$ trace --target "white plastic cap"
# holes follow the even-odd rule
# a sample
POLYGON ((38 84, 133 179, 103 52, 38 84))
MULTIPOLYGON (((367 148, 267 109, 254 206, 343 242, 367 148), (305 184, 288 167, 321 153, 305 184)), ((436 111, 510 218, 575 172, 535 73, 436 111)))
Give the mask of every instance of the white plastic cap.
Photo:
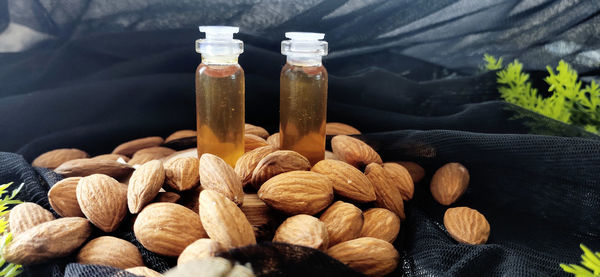
POLYGON ((227 26, 199 26, 200 33, 201 32, 207 33, 206 34, 206 40, 232 40, 233 38, 233 34, 238 33, 239 31, 239 27, 227 26))
POLYGON ((325 34, 321 33, 301 32, 286 32, 285 35, 286 38, 289 38, 293 40, 310 40, 308 41, 315 40, 319 40, 324 39, 325 34))
POLYGON ((311 56, 323 56, 327 55, 328 51, 328 44, 326 41, 322 41, 325 35, 322 33, 298 32, 287 32, 284 36, 291 39, 282 41, 281 48, 281 53, 288 56, 292 55, 311 56))
POLYGON ((204 32, 206 35, 206 39, 200 39, 196 41, 196 52, 200 53, 204 56, 237 56, 243 53, 243 42, 233 38, 233 34, 239 32, 239 27, 227 26, 200 26, 199 28, 200 32, 204 32))

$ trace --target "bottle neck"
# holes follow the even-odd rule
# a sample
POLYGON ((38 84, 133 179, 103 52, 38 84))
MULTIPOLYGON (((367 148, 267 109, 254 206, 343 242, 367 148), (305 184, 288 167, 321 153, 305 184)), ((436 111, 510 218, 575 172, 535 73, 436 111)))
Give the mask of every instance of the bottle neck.
POLYGON ((238 64, 238 59, 239 55, 207 55, 203 54, 202 57, 202 63, 208 65, 229 65, 238 64))
POLYGON ((298 66, 321 66, 322 64, 322 56, 320 55, 303 55, 297 54, 291 55, 293 54, 288 53, 287 58, 287 63, 298 66))

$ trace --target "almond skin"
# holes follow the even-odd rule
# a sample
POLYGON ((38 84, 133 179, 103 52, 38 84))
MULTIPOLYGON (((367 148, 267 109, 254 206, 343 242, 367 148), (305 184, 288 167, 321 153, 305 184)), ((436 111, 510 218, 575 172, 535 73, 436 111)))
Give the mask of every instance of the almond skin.
POLYGON ((281 242, 309 247, 325 251, 329 245, 329 241, 327 229, 324 223, 319 220, 319 219, 309 215, 301 214, 287 218, 277 229, 273 240, 275 242, 281 242))
POLYGON ((197 159, 198 159, 198 153, 196 148, 191 148, 189 149, 178 151, 162 159, 161 160, 165 163, 166 163, 179 158, 189 157, 193 157, 197 159))
POLYGON ((280 133, 278 132, 269 136, 266 141, 267 141, 267 143, 277 148, 278 150, 280 147, 280 133))
POLYGON ((81 210, 77 201, 76 189, 79 181, 82 177, 70 177, 62 180, 54 184, 48 193, 48 200, 53 209, 62 217, 86 217, 81 210))
POLYGON ((203 238, 194 242, 185 248, 177 260, 177 264, 180 265, 190 261, 202 259, 208 257, 214 257, 217 253, 222 252, 226 250, 220 243, 212 239, 203 238))
POLYGON ((195 137, 197 136, 197 132, 194 130, 180 130, 173 133, 166 138, 164 142, 167 143, 179 139, 191 137, 195 137))
POLYGON ((360 169, 369 164, 372 163, 382 164, 382 161, 378 153, 374 150, 369 145, 358 139, 344 135, 338 135, 333 137, 331 141, 332 150, 341 160, 346 162, 360 169))
POLYGON ((67 256, 84 243, 91 233, 92 228, 87 219, 76 217, 66 217, 39 224, 29 229, 20 235, 15 237, 3 250, 2 256, 6 261, 17 264, 28 265, 39 264, 61 257, 67 256))
POLYGON ((260 199, 259 199, 257 194, 245 194, 244 200, 244 204, 240 208, 252 226, 255 232, 255 236, 260 239, 262 235, 266 235, 263 227, 275 221, 275 218, 273 214, 273 210, 268 206, 260 199))
POLYGON ((372 237, 384 240, 390 243, 393 243, 397 236, 399 232, 401 226, 401 222, 399 217, 394 213, 386 209, 382 208, 371 208, 363 213, 364 219, 364 223, 361 232, 360 237, 372 237))
POLYGON ((77 262, 81 264, 95 264, 109 266, 124 269, 131 267, 142 266, 144 265, 141 254, 135 245, 125 240, 110 236, 101 236, 90 241, 80 250, 77 256, 77 262))
POLYGON ((118 154, 102 154, 104 155, 99 155, 92 158, 90 159, 99 160, 104 160, 117 161, 120 159, 118 158, 123 159, 123 161, 127 162, 131 159, 130 158, 124 155, 118 154))
POLYGON ((166 178, 166 184, 170 187, 178 191, 182 191, 191 189, 198 185, 199 185, 199 159, 192 157, 186 157, 182 158, 179 158, 165 162, 164 166, 166 178))
POLYGON ((490 232, 490 225, 484 216, 476 210, 466 207, 458 207, 454 208, 449 208, 444 215, 444 225, 452 238, 461 243, 470 244, 483 244, 487 242, 490 232))
POLYGON ((116 180, 106 175, 99 174, 95 174, 80 179, 77 186, 76 191, 77 199, 82 212, 95 226, 106 232, 112 232, 117 228, 127 213, 127 190, 116 180))
POLYGON ((340 158, 332 152, 330 151, 325 151, 325 159, 334 160, 340 160, 340 158))
POLYGON ((369 202, 377 200, 374 188, 369 179, 359 170, 345 162, 334 160, 323 160, 315 164, 311 170, 312 171, 325 175, 332 181, 334 192, 337 194, 359 202, 369 202))
POLYGON ((255 135, 251 134, 245 134, 244 139, 244 144, 245 152, 251 151, 251 150, 268 145, 268 144, 265 139, 255 135))
POLYGON ((188 245, 201 238, 208 237, 200 219, 196 213, 180 205, 171 203, 154 203, 147 206, 139 213, 134 224, 133 230, 138 241, 147 249, 158 254, 163 255, 177 257, 188 245))
POLYGON ((144 266, 136 266, 138 267, 133 267, 125 269, 125 271, 139 276, 150 277, 162 277, 163 275, 155 271, 144 266))
POLYGON ((51 221, 55 219, 51 212, 50 212, 39 205, 31 202, 26 202, 17 205, 10 210, 9 221, 10 231, 16 236, 35 226, 45 222, 51 221))
POLYGON ((118 179, 131 173, 134 169, 130 166, 116 161, 97 159, 73 159, 62 164, 53 171, 66 177, 83 177, 95 174, 104 174, 118 179))
POLYGON ((158 146, 162 144, 164 140, 160 137, 149 137, 132 140, 121 144, 115 148, 112 152, 114 154, 121 154, 127 156, 131 156, 139 150, 146 148, 158 146))
POLYGON ((309 170, 311 167, 309 160, 297 152, 288 150, 279 150, 265 156, 257 165, 253 172, 251 182, 257 190, 265 181, 277 175, 286 172, 298 170, 309 170))
POLYGON ((399 162, 395 162, 406 168, 410 174, 412 179, 414 183, 417 183, 421 181, 424 177, 426 173, 424 168, 420 166, 420 165, 414 162, 406 161, 401 161, 399 162))
POLYGON ((159 160, 168 156, 176 152, 175 150, 165 147, 155 146, 157 147, 152 147, 141 149, 134 153, 132 159, 127 163, 131 165, 140 164, 140 165, 152 160, 159 160))
POLYGON ((342 242, 354 239, 359 237, 363 226, 363 218, 362 211, 354 205, 340 201, 338 201, 333 204, 321 215, 320 219, 326 226, 329 237, 329 246, 332 246, 342 242))
POLYGON ((266 139, 268 136, 269 138, 269 133, 264 128, 250 124, 246 123, 245 126, 245 134, 250 134, 255 135, 264 139, 266 139))
POLYGON ((253 172, 259 162, 267 155, 276 151, 277 149, 276 147, 269 145, 260 147, 253 150, 245 153, 237 160, 234 171, 240 176, 242 181, 242 185, 245 186, 250 183, 252 178, 253 172))
POLYGON ((351 268, 369 276, 383 276, 392 272, 396 269, 399 261, 399 254, 392 244, 380 239, 368 237, 363 237, 338 244, 328 249, 327 254, 347 265, 351 268))
POLYGON ((331 180, 326 176, 315 172, 307 171, 292 171, 277 175, 264 183, 258 191, 258 197, 271 207, 275 209, 291 215, 302 214, 314 215, 329 206, 333 199, 333 188, 331 180))
POLYGON ((88 158, 89 156, 87 153, 81 150, 73 148, 69 149, 65 148, 66 149, 57 149, 44 153, 39 156, 32 162, 32 166, 45 168, 54 169, 59 166, 65 162, 76 159, 88 158))
POLYGON ((236 204, 218 192, 210 190, 205 190, 200 193, 199 209, 200 211, 200 218, 207 233, 210 238, 218 242, 227 249, 236 247, 240 247, 256 243, 255 235, 252 227, 244 214, 236 204))
POLYGON ((347 124, 336 122, 328 122, 330 123, 326 123, 326 135, 354 135, 361 134, 361 132, 357 129, 347 124))
POLYGON ((414 192, 414 184, 411 176, 408 170, 401 165, 396 163, 384 163, 383 167, 389 177, 396 188, 398 188, 402 195, 402 199, 406 201, 412 199, 414 192))
POLYGON ((161 161, 157 160, 153 160, 144 164, 134 171, 129 181, 127 195, 127 199, 129 211, 133 214, 136 214, 140 212, 144 206, 151 202, 158 194, 164 182, 165 176, 165 172, 161 161))
POLYGON ((365 170, 365 174, 369 179, 373 185, 377 196, 376 204, 378 207, 385 208, 397 214, 402 220, 405 219, 404 206, 401 191, 397 188, 396 184, 392 183, 390 178, 382 166, 376 163, 370 163, 365 170))
POLYGON ((464 166, 459 163, 448 163, 437 170, 433 176, 430 185, 430 190, 434 199, 443 205, 447 206, 453 203, 464 194, 468 186, 470 177, 468 170, 464 166))
POLYGON ((227 197, 238 205, 242 205, 244 194, 241 179, 235 172, 231 166, 227 164, 224 160, 217 156, 212 154, 203 154, 200 159, 199 168, 199 176, 202 189, 216 191, 227 197))

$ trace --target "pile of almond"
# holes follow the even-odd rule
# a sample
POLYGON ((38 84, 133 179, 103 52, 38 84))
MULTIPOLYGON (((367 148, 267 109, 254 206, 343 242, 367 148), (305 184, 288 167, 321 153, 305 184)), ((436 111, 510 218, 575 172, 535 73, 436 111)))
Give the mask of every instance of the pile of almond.
MULTIPOLYGON (((384 162, 374 149, 362 141, 349 135, 361 134, 357 129, 343 123, 327 123, 327 134, 333 136, 331 143, 332 152, 327 151, 325 159, 313 165, 303 156, 293 151, 279 149, 278 133, 270 135, 264 128, 246 124, 246 152, 233 168, 215 155, 205 154, 198 158, 195 147, 181 152, 160 145, 196 136, 193 130, 177 131, 167 138, 151 137, 133 140, 117 146, 112 153, 91 157, 86 152, 76 149, 58 149, 42 154, 33 161, 33 165, 53 169, 67 178, 55 184, 47 194, 51 206, 63 218, 55 219, 52 213, 33 203, 20 204, 11 210, 9 221, 14 240, 4 248, 3 257, 10 262, 27 265, 39 264, 77 252, 78 263, 108 265, 146 276, 162 276, 144 265, 140 252, 132 243, 110 235, 118 228, 131 228, 137 240, 148 250, 161 255, 176 257, 179 265, 211 257, 228 249, 255 244, 259 241, 269 240, 305 246, 321 250, 350 267, 367 275, 380 276, 393 272, 399 263, 399 254, 393 245, 405 217, 404 202, 413 199, 414 183, 425 177, 425 169, 413 162, 384 162), (88 240, 93 228, 101 229, 106 235, 88 240), (262 232, 265 226, 278 226, 270 236, 262 232)), ((473 244, 486 243, 490 229, 485 217, 475 210, 464 207, 447 209, 444 224, 450 236, 459 242, 473 244)), ((443 165, 432 177, 430 189, 435 200, 444 205, 452 205, 465 191, 469 182, 469 172, 457 162, 443 165)), ((212 259, 208 264, 224 262, 212 259)))

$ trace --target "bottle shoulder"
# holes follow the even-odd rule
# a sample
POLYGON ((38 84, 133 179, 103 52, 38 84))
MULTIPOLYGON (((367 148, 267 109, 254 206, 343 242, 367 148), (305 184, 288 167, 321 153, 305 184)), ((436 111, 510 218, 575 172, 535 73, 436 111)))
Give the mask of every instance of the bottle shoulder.
POLYGON ((288 63, 286 63, 282 69, 281 74, 283 75, 296 74, 300 74, 312 76, 320 76, 327 77, 327 72, 326 68, 322 65, 318 66, 301 66, 295 65, 288 63))
POLYGON ((244 71, 242 67, 238 64, 226 64, 222 65, 218 64, 206 64, 202 63, 197 66, 196 72, 197 75, 205 75, 213 77, 225 77, 235 75, 244 75, 244 71))

